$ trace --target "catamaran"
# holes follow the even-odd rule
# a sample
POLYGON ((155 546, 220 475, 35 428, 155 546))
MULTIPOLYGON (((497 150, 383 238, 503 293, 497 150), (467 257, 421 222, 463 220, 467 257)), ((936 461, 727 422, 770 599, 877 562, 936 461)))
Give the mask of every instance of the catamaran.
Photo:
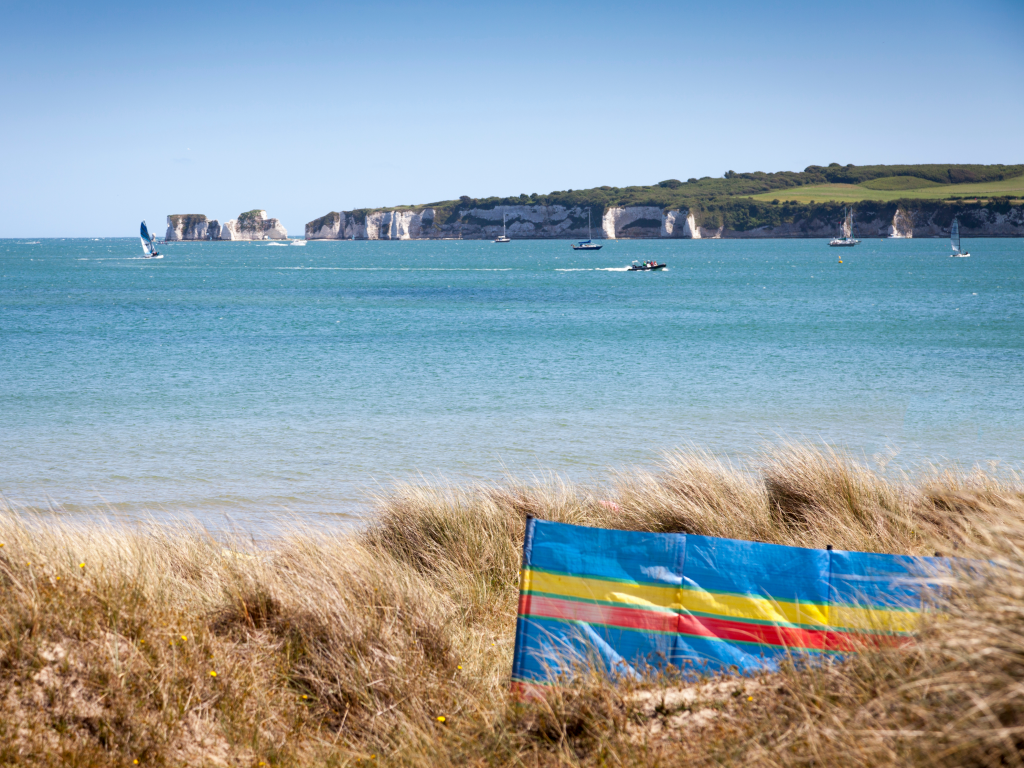
POLYGON ((592 250, 600 250, 603 246, 592 242, 591 221, 591 210, 588 206, 588 239, 579 241, 578 244, 572 244, 573 250, 583 250, 587 251, 592 250))
POLYGON ((144 258, 164 258, 156 249, 155 237, 149 233, 146 223, 143 219, 140 229, 140 237, 144 253, 144 258))
POLYGON ((853 227, 853 207, 844 208, 844 216, 840 226, 839 235, 828 243, 832 246, 844 247, 853 246, 861 242, 852 237, 853 227))
POLYGON ((504 243, 511 242, 511 239, 506 236, 506 215, 507 214, 503 213, 503 231, 502 235, 495 239, 493 242, 498 243, 504 243))
POLYGON ((970 253, 961 250, 961 243, 958 223, 958 219, 954 217, 951 227, 951 242, 952 252, 949 256, 956 258, 961 258, 970 257, 970 253))

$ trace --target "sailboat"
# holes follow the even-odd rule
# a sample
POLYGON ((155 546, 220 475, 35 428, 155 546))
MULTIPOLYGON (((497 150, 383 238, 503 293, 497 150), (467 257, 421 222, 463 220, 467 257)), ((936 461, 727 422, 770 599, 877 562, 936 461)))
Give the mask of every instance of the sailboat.
POLYGON ((831 246, 845 247, 854 246, 860 242, 852 237, 853 225, 853 207, 844 208, 844 216, 840 226, 839 235, 828 243, 831 246))
POLYGON ((140 229, 140 237, 144 253, 144 258, 163 258, 163 256, 156 250, 155 237, 149 233, 146 223, 143 219, 140 229))
POLYGON ((951 235, 950 233, 952 252, 949 256, 956 258, 963 258, 970 257, 970 253, 961 250, 961 243, 958 223, 958 219, 954 217, 951 227, 951 235))
POLYGON ((511 239, 506 236, 506 215, 503 211, 503 231, 502 235, 495 239, 493 242, 498 243, 504 243, 511 242, 511 239))
POLYGON ((591 210, 588 206, 588 239, 579 241, 578 244, 573 244, 572 246, 573 250, 583 250, 587 251, 592 250, 600 250, 603 246, 592 242, 591 223, 591 210))

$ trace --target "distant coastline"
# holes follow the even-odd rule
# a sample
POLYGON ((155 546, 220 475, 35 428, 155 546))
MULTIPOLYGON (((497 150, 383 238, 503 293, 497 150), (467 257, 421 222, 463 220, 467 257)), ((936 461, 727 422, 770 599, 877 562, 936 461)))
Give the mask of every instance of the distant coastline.
POLYGON ((620 188, 608 186, 505 198, 463 198, 426 204, 331 212, 305 224, 305 239, 403 240, 408 239, 492 239, 502 232, 503 218, 512 239, 571 239, 588 237, 588 208, 593 219, 593 238, 614 239, 818 238, 834 236, 845 205, 853 203, 855 237, 940 237, 948 235, 953 216, 958 216, 964 237, 1024 237, 1024 165, 968 165, 832 166, 810 166, 802 172, 726 174, 718 179, 667 180, 650 186, 620 188))
MULTIPOLYGON (((483 240, 498 237, 506 226, 511 239, 700 239, 825 238, 835 236, 846 205, 854 208, 853 236, 871 238, 947 237, 955 216, 964 237, 1024 237, 1024 165, 947 165, 841 166, 835 163, 828 166, 810 166, 801 172, 747 173, 728 172, 721 178, 666 180, 655 185, 620 188, 607 186, 504 198, 468 198, 423 204, 330 212, 305 224, 305 240, 483 240)), ((167 216, 167 241, 288 239, 287 230, 264 210, 254 209, 222 224, 204 214, 174 214, 167 216)))

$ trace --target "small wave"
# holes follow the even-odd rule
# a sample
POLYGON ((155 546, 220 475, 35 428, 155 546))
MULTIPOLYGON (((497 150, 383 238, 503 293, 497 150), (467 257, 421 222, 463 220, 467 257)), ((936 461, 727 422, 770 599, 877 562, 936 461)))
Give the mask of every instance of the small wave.
POLYGON ((562 272, 590 271, 595 271, 595 268, 557 268, 553 271, 562 272))
POLYGON ((268 247, 287 247, 287 244, 283 243, 269 242, 271 243, 265 243, 264 245, 268 247))
POLYGON ((307 245, 305 240, 301 241, 293 241, 289 244, 292 246, 303 246, 307 245))
POLYGON ((630 267, 621 267, 619 268, 597 268, 597 271, 604 271, 621 272, 630 271, 630 267))
POLYGON ((28 241, 26 242, 20 244, 27 245, 40 244, 40 241, 28 241))

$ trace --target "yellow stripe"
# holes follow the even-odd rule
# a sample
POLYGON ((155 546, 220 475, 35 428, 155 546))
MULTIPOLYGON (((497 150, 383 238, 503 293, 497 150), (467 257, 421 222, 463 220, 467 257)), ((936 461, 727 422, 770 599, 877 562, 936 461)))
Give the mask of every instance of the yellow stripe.
POLYGON ((526 571, 523 582, 527 590, 580 599, 619 603, 640 607, 673 610, 678 608, 679 587, 661 587, 626 583, 589 578, 558 575, 534 571, 526 571))
POLYGON ((831 626, 856 631, 867 631, 908 633, 917 631, 921 615, 917 611, 847 606, 833 606, 830 611, 831 626))
POLYGON ((909 632, 917 628, 918 612, 863 607, 827 606, 751 596, 716 593, 671 586, 661 587, 590 578, 560 575, 527 570, 522 575, 523 589, 571 598, 614 603, 642 608, 701 613, 727 618, 765 622, 795 624, 820 628, 839 627, 850 629, 895 632, 909 632))

